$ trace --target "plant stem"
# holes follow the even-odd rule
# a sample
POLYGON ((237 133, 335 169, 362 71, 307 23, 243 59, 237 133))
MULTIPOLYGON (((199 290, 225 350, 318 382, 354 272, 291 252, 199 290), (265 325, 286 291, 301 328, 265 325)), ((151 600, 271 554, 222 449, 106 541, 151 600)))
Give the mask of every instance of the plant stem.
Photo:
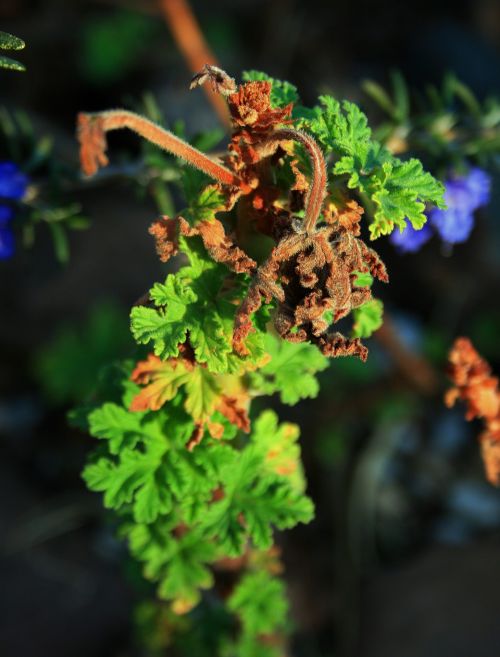
POLYGON ((435 393, 439 385, 437 373, 426 358, 411 351, 400 339, 396 328, 392 319, 387 311, 384 314, 384 324, 374 333, 374 337, 385 350, 389 353, 398 369, 409 382, 424 395, 431 395, 435 393))
POLYGON ((249 190, 248 186, 239 179, 231 170, 209 158, 208 156, 151 121, 137 114, 126 110, 119 109, 106 111, 94 114, 79 114, 80 138, 84 148, 86 144, 84 127, 88 125, 96 127, 102 134, 116 129, 127 128, 163 149, 181 158, 191 165, 223 184, 238 186, 245 191, 249 190))
MULTIPOLYGON (((217 60, 206 41, 187 0, 160 0, 160 8, 176 42, 177 46, 184 56, 192 73, 196 74, 207 64, 218 66, 217 60)), ((222 96, 212 90, 209 85, 204 85, 204 91, 222 123, 229 129, 231 126, 228 108, 226 103, 222 96)))
POLYGON ((307 233, 311 233, 314 228, 321 211, 326 193, 327 187, 327 177, 326 166, 322 150, 313 137, 304 132, 293 129, 283 128, 285 129, 279 129, 272 133, 270 139, 277 140, 291 140, 296 141, 303 145, 306 149, 310 159, 312 167, 312 176, 311 185, 305 199, 305 213, 304 226, 307 233))

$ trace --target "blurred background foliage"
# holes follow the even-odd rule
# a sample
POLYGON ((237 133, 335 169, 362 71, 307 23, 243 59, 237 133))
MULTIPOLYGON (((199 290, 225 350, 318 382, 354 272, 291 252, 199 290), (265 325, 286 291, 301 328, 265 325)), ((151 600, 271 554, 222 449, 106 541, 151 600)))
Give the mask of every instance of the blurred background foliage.
MULTIPOLYGON (((192 7, 221 65, 238 79, 243 69, 258 69, 295 84, 309 106, 323 90, 359 102, 387 145, 417 154, 440 177, 470 157, 493 175, 492 201, 478 212, 470 240, 450 248, 433 239, 415 254, 402 255, 383 237, 375 245, 387 264, 392 283, 379 292, 390 320, 371 341, 369 361, 337 360, 321 376, 321 396, 290 409, 272 399, 281 419, 300 423, 308 487, 318 509, 315 522, 280 538, 296 632, 290 654, 302 657, 438 657, 490 657, 500 645, 498 614, 500 599, 500 492, 485 483, 476 440, 479 426, 465 423, 460 409, 444 409, 446 352, 455 336, 465 333, 500 373, 499 251, 500 247, 498 152, 500 53, 500 6, 496 0, 402 3, 393 1, 347 3, 292 0, 192 1, 192 7)), ((90 184, 78 177, 75 114, 124 105, 147 113, 206 150, 215 151, 224 140, 223 128, 202 92, 188 92, 190 73, 157 3, 152 0, 3 0, 0 9, 0 27, 28 43, 19 57, 27 70, 22 74, 1 69, 0 161, 14 161, 28 179, 25 197, 15 201, 16 255, 0 264, 1 319, 0 324, 0 525, 1 531, 0 654, 10 657, 199 655, 214 643, 209 633, 225 624, 215 607, 183 619, 148 601, 151 592, 117 540, 97 497, 87 492, 79 474, 91 441, 67 426, 66 413, 75 402, 90 393, 102 364, 130 353, 127 310, 167 268, 157 261, 147 227, 159 210, 168 213, 180 205, 176 182, 182 174, 175 160, 126 134, 111 135, 112 166, 90 184), (171 645, 176 625, 184 627, 184 645, 171 645)), ((269 401, 256 403, 256 414, 269 401)))

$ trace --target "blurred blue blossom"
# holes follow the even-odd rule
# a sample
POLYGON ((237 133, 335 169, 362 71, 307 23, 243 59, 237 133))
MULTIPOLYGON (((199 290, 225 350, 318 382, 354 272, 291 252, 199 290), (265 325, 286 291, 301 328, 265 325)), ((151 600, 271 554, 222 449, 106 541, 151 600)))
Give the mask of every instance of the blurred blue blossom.
POLYGON ((19 200, 24 196, 28 183, 28 177, 20 171, 17 165, 12 162, 4 161, 0 163, 0 198, 15 200, 19 200))
POLYGON ((14 237, 12 229, 8 225, 4 225, 0 224, 0 260, 5 260, 11 258, 14 252, 15 248, 14 237))
POLYGON ((445 181, 445 191, 444 198, 447 205, 447 209, 432 208, 428 213, 428 223, 418 232, 408 222, 406 228, 401 232, 395 231, 390 235, 390 240, 401 252, 415 252, 432 237, 432 229, 437 232, 444 242, 450 244, 460 243, 467 240, 474 225, 474 211, 481 206, 486 205, 490 199, 491 177, 483 170, 477 167, 472 167, 466 176, 456 176, 445 181))
POLYGON ((14 207, 1 201, 3 200, 12 201, 18 201, 22 199, 26 192, 29 180, 27 176, 23 174, 15 163, 3 160, 0 164, 0 260, 9 259, 13 255, 15 247, 14 235, 10 224, 14 216, 14 207))
POLYGON ((414 229, 408 221, 406 228, 401 232, 397 229, 393 231, 389 238, 392 244, 396 246, 401 252, 417 252, 432 236, 433 232, 431 228, 427 223, 419 230, 414 229))

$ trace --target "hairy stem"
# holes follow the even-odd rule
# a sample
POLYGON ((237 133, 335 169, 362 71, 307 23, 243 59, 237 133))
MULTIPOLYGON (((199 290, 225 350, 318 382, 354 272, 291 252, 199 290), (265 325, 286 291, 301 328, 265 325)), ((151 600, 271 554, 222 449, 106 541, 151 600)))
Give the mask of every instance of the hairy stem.
POLYGON ((105 155, 106 145, 104 136, 106 132, 123 128, 128 128, 150 142, 184 160, 191 165, 223 184, 238 186, 246 192, 247 187, 233 172, 224 166, 214 161, 208 156, 153 122, 139 115, 129 111, 118 109, 92 114, 80 114, 78 118, 82 165, 85 173, 91 176, 101 165, 108 163, 105 155))
POLYGON ((312 176, 311 185, 305 199, 305 214, 304 225, 306 232, 310 233, 313 230, 322 208, 327 189, 327 177, 326 166, 322 150, 315 140, 308 134, 299 130, 284 128, 273 132, 270 139, 277 140, 291 140, 296 141, 303 145, 306 149, 310 159, 312 167, 312 176))

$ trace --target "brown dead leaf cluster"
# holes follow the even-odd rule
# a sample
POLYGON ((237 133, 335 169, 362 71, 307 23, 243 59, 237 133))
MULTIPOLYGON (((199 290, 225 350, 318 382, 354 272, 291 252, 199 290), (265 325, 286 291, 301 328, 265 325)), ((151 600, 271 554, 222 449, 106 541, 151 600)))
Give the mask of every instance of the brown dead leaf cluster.
POLYGON ((222 223, 216 219, 204 220, 200 221, 192 228, 183 217, 179 216, 175 218, 162 217, 154 222, 149 228, 149 232, 155 239, 157 254, 162 262, 166 262, 172 256, 178 254, 179 242, 179 235, 186 237, 199 236, 212 259, 223 264, 236 273, 253 273, 258 265, 242 249, 238 247, 226 232, 222 223))
POLYGON ((104 119, 102 118, 81 113, 78 115, 77 132, 78 138, 81 146, 80 151, 80 156, 81 168, 85 175, 90 176, 94 175, 100 167, 106 166, 109 161, 106 152, 107 145, 104 128, 104 119))
POLYGON ((387 272, 379 256, 360 239, 359 221, 364 209, 351 199, 325 203, 327 187, 326 168, 322 150, 310 135, 290 128, 292 104, 277 109, 271 105, 271 82, 253 81, 241 85, 227 97, 233 126, 233 131, 225 162, 246 188, 220 184, 215 186, 224 198, 224 203, 210 217, 191 226, 183 217, 158 219, 150 228, 160 259, 165 261, 178 251, 179 236, 200 236, 210 256, 233 271, 253 275, 247 296, 236 313, 233 343, 235 352, 242 356, 248 353, 245 342, 253 328, 252 316, 264 302, 277 301, 274 325, 284 339, 294 342, 311 341, 327 356, 356 355, 365 361, 368 349, 357 339, 350 339, 338 332, 327 331, 329 327, 372 298, 370 288, 355 285, 358 272, 368 272, 380 281, 388 282, 387 272), (237 237, 249 224, 258 232, 272 237, 276 243, 269 256, 259 267, 237 242, 237 237), (275 171, 287 158, 294 181, 289 190, 280 189, 275 180, 275 171), (233 235, 227 234, 221 221, 215 217, 216 212, 229 212, 236 205, 238 227, 233 235), (297 143, 304 148, 311 164, 311 177, 305 175, 293 151, 297 143), (323 224, 315 225, 322 211, 323 224), (301 220, 296 216, 302 209, 305 217, 301 220))
POLYGON ((462 337, 456 340, 449 354, 449 361, 448 374, 455 385, 448 390, 445 396, 445 404, 450 408, 459 399, 466 403, 466 420, 480 418, 484 420, 485 429, 479 437, 483 459, 488 480, 495 485, 500 485, 500 392, 498 387, 499 379, 491 375, 491 369, 489 365, 477 352, 468 338, 462 337))
POLYGON ((359 220, 363 209, 351 202, 345 213, 339 213, 330 225, 317 228, 310 234, 296 227, 293 221, 281 227, 278 243, 264 264, 259 267, 246 297, 236 315, 233 344, 236 352, 241 355, 246 355, 245 339, 253 329, 251 317, 260 307, 263 301, 268 303, 274 298, 278 303, 274 323, 277 331, 285 339, 292 342, 309 341, 317 345, 325 356, 356 355, 365 361, 368 351, 359 339, 349 339, 338 332, 329 333, 327 328, 349 314, 351 310, 371 299, 371 288, 357 286, 355 281, 359 272, 367 272, 383 282, 388 282, 387 270, 378 255, 359 238, 359 220))

